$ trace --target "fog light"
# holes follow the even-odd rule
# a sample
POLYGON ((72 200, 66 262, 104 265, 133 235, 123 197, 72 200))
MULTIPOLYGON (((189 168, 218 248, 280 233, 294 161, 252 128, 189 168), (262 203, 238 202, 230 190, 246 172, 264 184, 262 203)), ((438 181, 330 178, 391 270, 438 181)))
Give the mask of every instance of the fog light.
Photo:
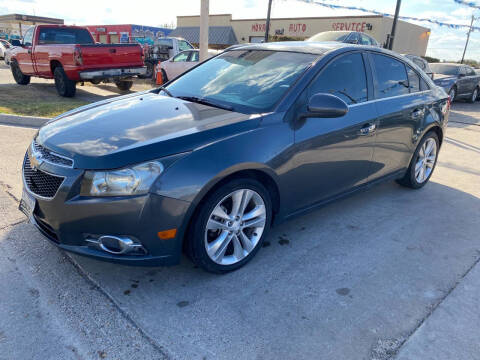
POLYGON ((123 236, 103 235, 98 237, 89 235, 85 239, 89 244, 94 246, 102 250, 111 254, 120 255, 126 254, 135 255, 144 255, 147 253, 144 247, 139 243, 128 237, 123 236))

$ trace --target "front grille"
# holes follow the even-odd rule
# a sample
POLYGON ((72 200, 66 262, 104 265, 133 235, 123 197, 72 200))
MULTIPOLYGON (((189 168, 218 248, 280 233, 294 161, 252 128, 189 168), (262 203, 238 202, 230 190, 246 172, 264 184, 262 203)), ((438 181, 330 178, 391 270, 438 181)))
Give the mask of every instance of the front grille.
POLYGON ((35 157, 40 157, 45 161, 54 164, 66 167, 73 167, 73 160, 62 156, 51 151, 45 148, 34 140, 32 144, 32 149, 35 154, 39 154, 35 157))
POLYGON ((26 185, 31 192, 39 196, 47 198, 53 198, 57 192, 64 179, 65 178, 52 175, 41 171, 37 169, 36 170, 32 169, 29 158, 28 159, 28 153, 25 157, 23 167, 23 173, 26 185))

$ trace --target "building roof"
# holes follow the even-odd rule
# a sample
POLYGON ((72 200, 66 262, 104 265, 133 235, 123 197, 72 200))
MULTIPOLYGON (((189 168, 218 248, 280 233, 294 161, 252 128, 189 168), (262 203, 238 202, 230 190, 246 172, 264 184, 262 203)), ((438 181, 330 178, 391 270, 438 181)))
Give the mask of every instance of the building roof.
POLYGON ((25 21, 38 23, 49 24, 64 24, 64 20, 62 19, 37 16, 18 14, 8 14, 6 15, 0 15, 0 21, 25 21))
MULTIPOLYGON (((231 26, 209 26, 209 44, 226 45, 232 45, 238 43, 236 36, 231 26)), ((192 43, 200 43, 199 39, 200 27, 178 27, 171 32, 169 36, 176 37, 181 37, 192 43)))

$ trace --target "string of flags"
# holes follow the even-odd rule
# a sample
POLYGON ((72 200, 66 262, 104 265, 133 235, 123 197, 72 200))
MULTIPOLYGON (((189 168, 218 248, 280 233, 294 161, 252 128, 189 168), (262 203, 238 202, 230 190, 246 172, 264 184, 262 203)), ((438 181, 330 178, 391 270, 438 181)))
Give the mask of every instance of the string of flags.
MULTIPOLYGON (((298 0, 307 3, 314 4, 325 7, 333 9, 340 9, 353 10, 371 13, 378 15, 385 16, 393 17, 394 15, 387 13, 380 12, 375 10, 371 10, 360 7, 352 6, 347 6, 331 4, 323 2, 311 0, 298 0)), ((406 16, 399 16, 400 19, 431 23, 440 26, 444 26, 453 29, 471 28, 469 25, 447 23, 436 20, 406 16)), ((472 26, 472 31, 480 31, 480 27, 472 26)), ((463 2, 463 0, 453 0, 459 2, 463 2)))
POLYGON ((480 5, 477 4, 473 2, 462 0, 454 0, 454 2, 471 7, 471 8, 480 9, 480 5))

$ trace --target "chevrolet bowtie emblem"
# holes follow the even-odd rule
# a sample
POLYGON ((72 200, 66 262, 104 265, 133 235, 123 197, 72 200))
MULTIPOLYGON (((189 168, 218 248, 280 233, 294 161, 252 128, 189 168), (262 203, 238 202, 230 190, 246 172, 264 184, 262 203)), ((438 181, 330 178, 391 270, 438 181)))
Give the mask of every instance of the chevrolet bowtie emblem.
POLYGON ((42 159, 41 155, 37 154, 32 154, 30 158, 30 164, 33 171, 37 171, 42 164, 44 160, 42 159))

